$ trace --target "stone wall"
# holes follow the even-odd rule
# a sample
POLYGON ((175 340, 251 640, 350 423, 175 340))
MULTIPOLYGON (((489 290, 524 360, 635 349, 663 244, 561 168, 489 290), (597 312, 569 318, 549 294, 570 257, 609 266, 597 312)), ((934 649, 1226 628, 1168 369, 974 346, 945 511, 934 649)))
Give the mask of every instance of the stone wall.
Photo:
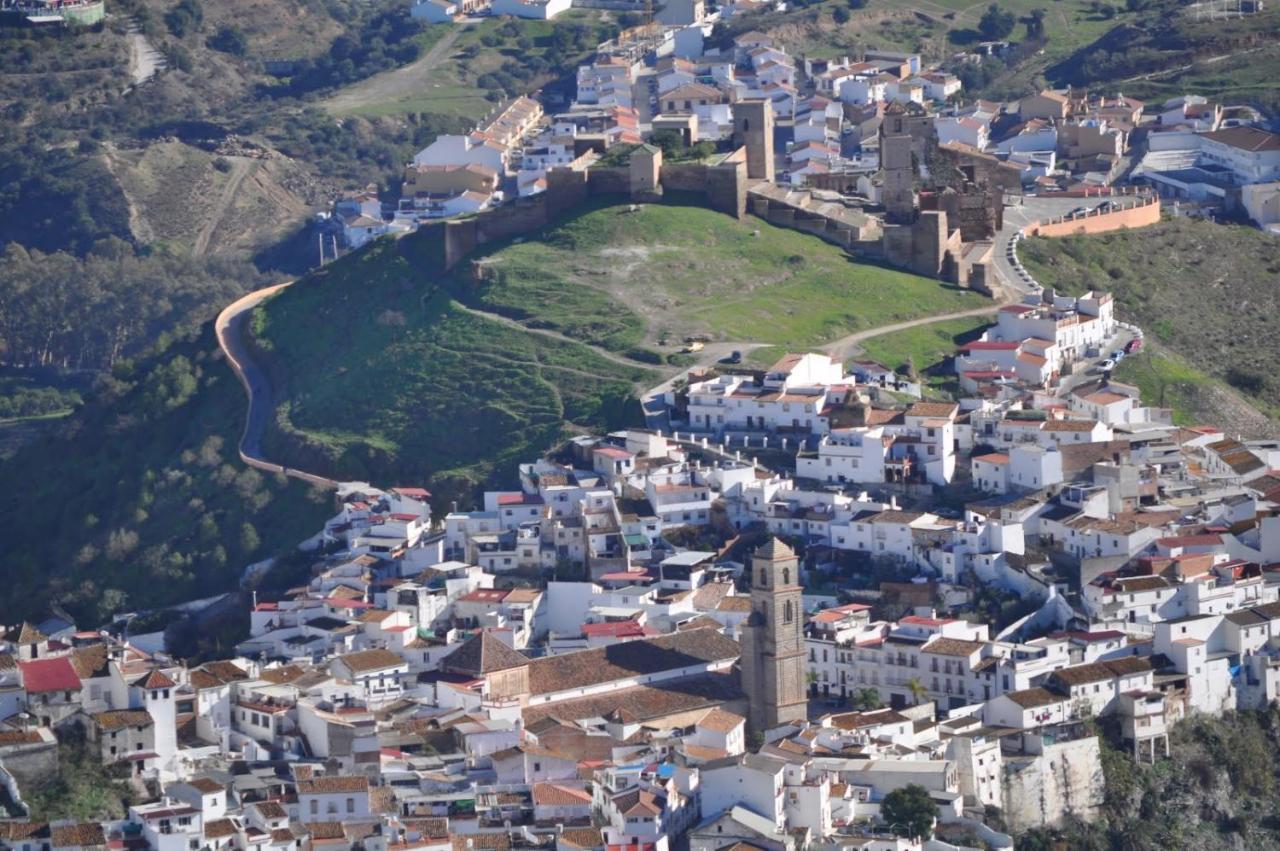
POLYGON ((1024 227, 1024 233, 1029 236, 1059 237, 1081 234, 1092 234, 1146 226, 1158 223, 1161 217, 1161 206, 1159 196, 1151 195, 1137 206, 1106 212, 1091 212, 1069 219, 1053 219, 1024 227))
POLYGON ((1015 834, 1034 827, 1057 824, 1068 814, 1087 820, 1095 815, 1102 802, 1104 784, 1098 739, 1092 736, 1071 741, 1044 744, 1042 753, 1006 758, 1002 779, 1005 821, 1011 832, 1015 834))
POLYGON ((42 740, 38 742, 6 745, 0 749, 0 765, 10 774, 23 792, 35 788, 57 774, 58 758, 57 740, 50 734, 46 737, 42 735, 42 740))

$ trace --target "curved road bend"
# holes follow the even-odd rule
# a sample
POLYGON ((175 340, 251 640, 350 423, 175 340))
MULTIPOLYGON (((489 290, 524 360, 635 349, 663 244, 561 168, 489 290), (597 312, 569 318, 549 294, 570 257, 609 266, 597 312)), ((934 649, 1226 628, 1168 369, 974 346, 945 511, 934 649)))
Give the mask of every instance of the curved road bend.
POLYGON ((252 360, 243 339, 244 326, 253 308, 292 282, 286 282, 249 293, 226 307, 215 320, 215 331, 220 347, 245 390, 248 400, 248 409, 245 426, 238 449, 241 460, 248 465, 264 471, 279 473, 325 487, 335 488, 338 483, 328 478, 298 470, 286 468, 265 458, 262 453, 262 437, 274 411, 270 383, 263 372, 252 360))

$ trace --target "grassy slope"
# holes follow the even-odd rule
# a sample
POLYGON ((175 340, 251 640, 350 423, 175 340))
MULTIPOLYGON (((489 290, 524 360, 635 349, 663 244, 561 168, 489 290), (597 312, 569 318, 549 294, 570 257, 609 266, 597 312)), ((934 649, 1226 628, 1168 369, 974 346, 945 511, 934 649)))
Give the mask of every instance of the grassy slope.
POLYGON ((1249 17, 1199 20, 1178 6, 1159 1, 1151 10, 1124 20, 1117 18, 1107 33, 1049 68, 1046 75, 1053 84, 1098 85, 1108 83, 1132 96, 1155 101, 1190 92, 1201 93, 1226 103, 1256 102, 1272 110, 1280 108, 1280 80, 1274 72, 1280 52, 1275 43, 1280 36, 1280 10, 1268 4, 1262 13, 1249 17))
POLYGON ((713 339, 763 343, 794 348, 814 347, 853 332, 911 318, 979 307, 986 301, 980 295, 942 285, 935 280, 884 267, 857 262, 839 248, 804 233, 774 226, 754 218, 741 222, 700 207, 649 205, 636 214, 619 207, 590 208, 533 238, 487 249, 480 256, 492 281, 476 292, 454 282, 457 293, 490 309, 536 317, 536 321, 618 348, 636 344, 642 329, 648 343, 675 343, 690 334, 705 334, 713 339), (641 322, 623 315, 628 308, 641 322), (583 327, 600 321, 601 328, 583 327))
POLYGON ((343 475, 456 477, 475 481, 544 449, 564 435, 567 423, 604 429, 638 421, 639 412, 632 399, 636 385, 655 379, 657 374, 637 363, 633 368, 604 359, 588 347, 527 333, 463 311, 429 279, 432 264, 421 236, 383 242, 348 257, 288 289, 254 314, 254 335, 276 365, 283 395, 278 422, 287 439, 276 433, 272 450, 343 475))
POLYGON ((886 322, 975 306, 982 297, 944 287, 935 281, 853 261, 837 248, 807 235, 692 207, 649 205, 638 214, 621 207, 592 207, 533 238, 493 246, 484 254, 485 285, 468 283, 469 262, 447 277, 436 277, 436 249, 427 234, 378 243, 293 286, 254 313, 254 334, 275 367, 281 402, 268 450, 287 464, 348 477, 429 476, 436 491, 466 496, 470 485, 550 447, 570 427, 601 429, 638 421, 634 392, 662 377, 659 369, 606 358, 604 351, 660 359, 646 344, 694 332, 804 348, 886 322), (462 310, 450 295, 482 310, 581 340, 589 345, 529 333, 462 310))
POLYGON ((222 363, 210 329, 195 338, 174 343, 160 354, 140 361, 111 394, 101 395, 59 427, 0 463, 0 480, 9 484, 0 494, 0 540, 6 542, 4 616, 9 620, 43 615, 47 601, 61 599, 87 625, 119 608, 144 608, 187 600, 234 588, 244 566, 292 546, 315 532, 327 514, 328 499, 297 483, 286 483, 246 470, 233 451, 244 417, 244 393, 230 370, 222 363), (128 600, 113 603, 107 589, 124 590, 128 600), (243 532, 249 522, 257 542, 243 532))
MULTIPOLYGON (((340 90, 337 94, 357 89, 370 95, 354 106, 345 103, 334 112, 372 117, 422 112, 443 115, 456 115, 478 120, 495 107, 476 82, 480 77, 498 70, 507 62, 520 62, 547 56, 553 30, 575 24, 600 24, 601 15, 579 11, 559 16, 553 21, 514 19, 500 21, 492 18, 466 26, 450 49, 448 57, 432 70, 423 84, 409 88, 374 85, 378 78, 340 90), (480 41, 487 36, 500 39, 496 45, 486 46, 480 41), (514 28, 519 33, 513 36, 499 31, 505 27, 514 28), (519 45, 521 39, 528 39, 528 48, 519 45), (473 50, 474 56, 463 55, 473 50)), ((525 82, 525 88, 534 91, 551 80, 558 71, 575 67, 589 57, 585 53, 572 55, 560 70, 553 68, 525 82)), ((420 38, 424 56, 434 43, 440 40, 449 27, 458 25, 438 24, 428 26, 420 38)))
MULTIPOLYGON (((1275 282, 1280 270, 1280 242, 1252 228, 1176 218, 1145 229, 1099 235, 1025 241, 1020 256, 1031 272, 1046 285, 1076 292, 1092 287, 1115 291, 1121 317, 1136 322, 1153 338, 1178 356, 1146 371, 1135 364, 1117 377, 1152 383, 1151 370, 1167 375, 1168 383, 1195 384, 1205 375, 1227 381, 1250 397, 1265 412, 1272 414, 1280 407, 1280 381, 1272 367, 1280 352, 1280 337, 1273 322, 1280 304, 1275 282)), ((1213 415, 1187 394, 1181 408, 1191 420, 1213 415)))
POLYGON ((861 344, 865 357, 874 360, 902 374, 909 374, 913 368, 930 390, 938 394, 952 395, 959 389, 949 362, 958 346, 978 337, 991 323, 987 317, 968 317, 921 326, 869 339, 861 344))

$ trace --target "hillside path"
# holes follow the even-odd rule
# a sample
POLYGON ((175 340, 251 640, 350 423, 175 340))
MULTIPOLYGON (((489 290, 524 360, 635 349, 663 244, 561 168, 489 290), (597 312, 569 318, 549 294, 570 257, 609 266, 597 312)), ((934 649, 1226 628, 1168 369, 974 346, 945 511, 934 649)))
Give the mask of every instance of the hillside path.
POLYGON ((322 107, 332 113, 350 112, 368 104, 396 100, 420 93, 430 85, 431 72, 449 56, 451 48, 464 30, 465 23, 455 25, 421 57, 407 66, 377 74, 341 90, 322 103, 322 107))
POLYGON ((194 256, 201 256, 207 253, 209 243, 214 233, 224 217, 245 179, 257 169, 261 160, 241 157, 226 157, 233 165, 232 171, 207 220, 199 232, 194 243, 193 252, 194 256))
POLYGON ((262 438, 266 427, 274 413, 270 382, 250 356, 243 338, 244 327, 252 310, 266 299, 290 285, 292 281, 253 291, 243 296, 226 307, 215 320, 215 331, 219 345, 228 363, 239 379, 248 397, 248 407, 245 426, 238 449, 241 460, 249 466, 269 472, 280 473, 314 484, 332 488, 337 486, 338 482, 322 476, 284 467, 265 458, 262 452, 262 438))
POLYGON ((955 319, 982 316, 996 313, 1005 303, 1000 301, 992 301, 982 307, 974 309, 920 318, 904 322, 864 330, 848 335, 822 347, 822 350, 836 360, 843 362, 853 356, 858 350, 858 344, 865 340, 913 328, 955 319))
POLYGON ((468 306, 454 299, 452 303, 464 312, 529 333, 572 344, 584 346, 600 357, 625 367, 637 369, 661 370, 661 364, 648 364, 613 353, 607 350, 556 331, 528 326, 519 321, 494 312, 482 310, 468 306))
POLYGON ((130 53, 129 69, 131 84, 127 91, 146 82, 167 66, 166 60, 163 54, 155 48, 143 32, 136 17, 129 17, 126 30, 130 53))

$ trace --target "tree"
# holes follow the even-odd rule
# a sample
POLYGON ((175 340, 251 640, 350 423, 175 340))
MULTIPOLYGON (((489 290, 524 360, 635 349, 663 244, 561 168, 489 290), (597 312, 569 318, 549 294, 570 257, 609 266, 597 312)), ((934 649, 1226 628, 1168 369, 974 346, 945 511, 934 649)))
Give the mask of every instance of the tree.
POLYGON ((918 677, 913 677, 906 682, 905 686, 911 694, 915 705, 922 704, 929 691, 918 677))
POLYGON ((243 31, 237 27, 230 25, 223 25, 216 33, 207 40, 207 45, 212 49, 237 56, 244 56, 248 51, 249 44, 247 37, 243 31))
POLYGON ((1034 9, 1030 14, 1026 21, 1026 26, 1028 38, 1034 40, 1043 40, 1045 37, 1045 27, 1044 23, 1046 15, 1045 9, 1034 9))
POLYGON ((933 829, 939 810, 926 788, 918 784, 909 784, 888 793, 882 801, 880 815, 882 820, 899 835, 905 835, 911 838, 926 838, 932 835, 933 829))
POLYGON ((859 689, 850 696, 850 706, 853 710, 862 712, 873 711, 882 707, 883 703, 877 688, 865 687, 859 689))
POLYGON ((850 13, 846 8, 837 6, 833 11, 833 20, 839 24, 844 24, 850 20, 850 13))
POLYGON ((979 23, 979 30, 983 37, 989 40, 1001 40, 1007 38, 1012 32, 1016 23, 1016 18, 1014 14, 1003 10, 996 4, 992 3, 983 15, 979 23))

